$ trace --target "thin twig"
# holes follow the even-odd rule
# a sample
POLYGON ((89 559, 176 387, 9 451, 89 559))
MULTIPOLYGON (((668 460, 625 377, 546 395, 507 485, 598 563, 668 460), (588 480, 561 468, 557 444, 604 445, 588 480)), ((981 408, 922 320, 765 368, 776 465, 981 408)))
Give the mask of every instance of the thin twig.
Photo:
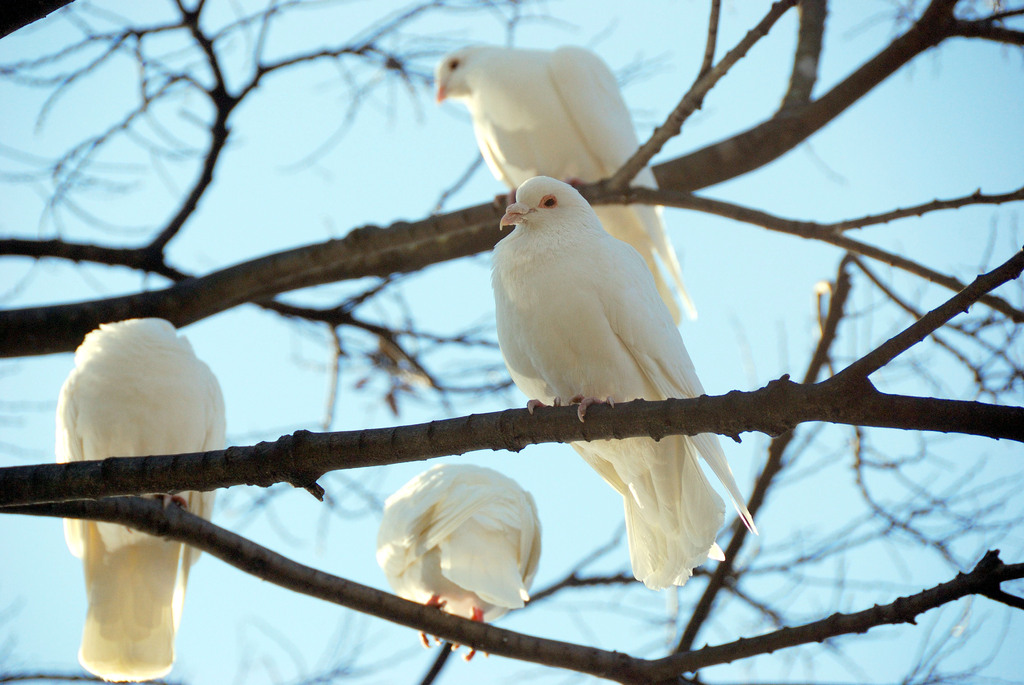
POLYGON ((711 0, 710 14, 708 24, 708 28, 706 45, 703 60, 696 80, 698 81, 706 75, 712 69, 714 62, 719 24, 721 4, 721 0, 711 0))
MULTIPOLYGON (((732 527, 732 535, 725 551, 725 560, 718 564, 700 598, 694 608, 674 651, 681 652, 690 650, 700 630, 709 618, 715 601, 732 573, 739 553, 748 537, 748 529, 737 520, 732 527)), ((848 259, 844 258, 840 263, 833 288, 828 310, 819 339, 804 376, 803 383, 812 383, 817 379, 829 356, 829 351, 837 338, 839 324, 844 315, 845 304, 849 296, 851 285, 848 269, 848 259)), ((772 483, 783 467, 783 458, 787 448, 795 436, 794 430, 789 430, 773 439, 769 445, 766 462, 755 482, 748 504, 748 509, 754 516, 765 501, 772 483)))
POLYGON ((452 652, 453 648, 453 644, 446 640, 442 645, 439 654, 421 681, 420 685, 431 685, 440 673, 452 652))
MULTIPOLYGON (((850 221, 828 224, 791 220, 736 204, 674 191, 631 187, 618 192, 603 195, 594 202, 618 204, 636 202, 698 210, 763 227, 770 230, 828 243, 848 251, 878 260, 957 292, 964 288, 964 284, 952 277, 938 272, 910 259, 837 233, 838 227, 853 228, 850 221)), ((865 218, 855 222, 875 220, 891 220, 897 212, 904 216, 921 212, 947 208, 945 204, 956 207, 974 204, 967 197, 946 201, 938 200, 917 207, 865 218)), ((1016 323, 1024 323, 1024 312, 997 295, 985 295, 979 301, 1007 316, 1016 323)), ((981 203, 996 204, 1024 199, 1024 188, 1007 194, 979 196, 981 203)))
POLYGON ((663 124, 657 128, 651 136, 620 168, 607 182, 607 186, 612 189, 622 189, 629 185, 642 168, 644 168, 669 140, 679 134, 686 119, 701 106, 704 97, 719 80, 762 38, 785 12, 795 5, 798 0, 777 0, 763 19, 716 65, 692 86, 663 124))
POLYGON ((938 307, 930 311, 913 324, 840 372, 836 378, 865 378, 922 340, 958 314, 967 311, 970 305, 980 300, 983 294, 987 293, 1003 284, 1019 277, 1024 269, 1024 250, 1021 250, 999 267, 978 277, 959 293, 938 307))

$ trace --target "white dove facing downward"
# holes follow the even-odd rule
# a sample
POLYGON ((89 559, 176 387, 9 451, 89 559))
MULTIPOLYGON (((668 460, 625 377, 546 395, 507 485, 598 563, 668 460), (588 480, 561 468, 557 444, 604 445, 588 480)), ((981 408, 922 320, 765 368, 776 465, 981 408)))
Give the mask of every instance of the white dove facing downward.
MULTIPOLYGON (((562 47, 552 51, 473 46, 446 55, 435 68, 435 84, 438 103, 448 98, 463 102, 471 113, 478 146, 493 175, 512 189, 538 174, 590 182, 610 177, 639 147, 632 120, 612 72, 596 54, 578 47, 562 47)), ((659 208, 642 205, 606 205, 595 208, 602 224, 615 237, 628 242, 641 253, 654 277, 659 293, 677 323, 679 312, 672 290, 663 277, 655 255, 662 261, 692 317, 696 313, 684 287, 679 263, 666 234, 659 208)), ((636 177, 633 185, 657 188, 654 174, 646 167, 636 177)))
MULTIPOLYGON (((501 224, 517 227, 493 249, 493 278, 499 346, 513 381, 529 399, 559 405, 583 397, 579 412, 582 421, 587 406, 597 398, 615 401, 696 397, 705 394, 681 337, 660 297, 642 257, 631 246, 606 234, 590 205, 573 187, 551 178, 537 176, 521 185, 501 224)), ((573 443, 573 447, 623 498, 633 574, 652 590, 686 583, 695 567, 709 557, 723 558, 714 539, 724 520, 724 505, 696 461, 699 453, 726 487, 738 512, 751 531, 755 529, 716 435, 702 434, 691 437, 639 438, 573 443)))
MULTIPOLYGON (((222 449, 225 441, 225 411, 219 384, 209 368, 195 356, 189 343, 166 320, 150 318, 104 324, 87 335, 75 354, 75 365, 61 389, 57 410, 56 452, 58 462, 105 459, 109 457, 175 454, 222 449)), ((117 524, 65 518, 65 535, 69 550, 83 561, 88 609, 78 661, 90 672, 110 681, 138 681, 161 677, 171 670, 175 657, 174 642, 180 619, 189 572, 201 552, 179 542, 154 537, 117 524)), ((213 511, 214 492, 181 492, 179 498, 191 513, 209 519, 213 511)))
POLYGON ((536 572, 541 548, 539 519, 533 498, 513 480, 489 468, 472 465, 438 465, 416 476, 387 499, 378 535, 377 560, 396 594, 408 600, 439 607, 449 613, 479 621, 493 621, 513 609, 523 607, 536 572))

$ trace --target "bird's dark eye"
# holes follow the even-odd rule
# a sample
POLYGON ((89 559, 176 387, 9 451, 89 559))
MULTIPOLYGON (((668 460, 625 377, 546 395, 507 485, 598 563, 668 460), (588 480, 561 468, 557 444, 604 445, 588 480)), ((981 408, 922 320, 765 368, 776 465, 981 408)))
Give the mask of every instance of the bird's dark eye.
POLYGON ((460 60, 456 58, 449 61, 449 69, 452 71, 456 70, 459 66, 460 64, 460 60))
POLYGON ((553 195, 548 195, 541 199, 541 206, 545 208, 552 208, 557 206, 557 198, 553 195))

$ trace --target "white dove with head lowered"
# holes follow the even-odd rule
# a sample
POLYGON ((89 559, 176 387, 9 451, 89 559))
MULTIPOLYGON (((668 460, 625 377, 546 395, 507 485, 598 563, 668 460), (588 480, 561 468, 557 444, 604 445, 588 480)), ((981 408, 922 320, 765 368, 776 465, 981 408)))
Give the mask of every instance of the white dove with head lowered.
POLYGON ((409 600, 441 608, 447 612, 477 621, 493 621, 511 610, 523 607, 537 569, 541 547, 540 526, 534 499, 513 480, 488 467, 446 464, 433 467, 413 478, 387 499, 378 534, 377 560, 397 595, 409 600))
MULTIPOLYGON (((56 451, 58 463, 115 457, 177 454, 222 449, 225 441, 225 409, 219 384, 207 365, 196 357, 190 345, 166 320, 151 318, 104 324, 87 335, 75 354, 75 365, 60 391, 56 419, 56 451)), ((117 524, 65 518, 65 538, 72 553, 83 561, 88 607, 78 661, 90 672, 110 681, 140 681, 161 677, 171 670, 175 657, 174 645, 190 569, 200 551, 179 542, 155 537, 117 524)), ((192 513, 207 519, 213 514, 214 492, 183 492, 173 498, 192 513)))

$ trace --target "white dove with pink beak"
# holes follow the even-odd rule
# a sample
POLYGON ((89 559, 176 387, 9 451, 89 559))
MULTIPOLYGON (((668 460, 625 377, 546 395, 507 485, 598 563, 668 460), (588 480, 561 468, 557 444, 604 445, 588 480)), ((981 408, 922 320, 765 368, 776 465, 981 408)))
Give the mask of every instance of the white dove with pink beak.
MULTIPOLYGON (((500 224, 516 228, 494 248, 492 274, 499 346, 513 381, 530 400, 529 408, 578 402, 581 421, 593 403, 695 397, 705 394, 684 343, 641 255, 635 249, 605 232, 591 206, 572 186, 552 178, 536 176, 521 185, 500 224)), ((652 590, 684 584, 706 558, 725 558, 714 540, 724 521, 724 504, 699 466, 698 457, 703 458, 727 490, 745 525, 757 532, 716 435, 702 434, 695 436, 667 436, 658 441, 646 437, 571 443, 574 448, 623 498, 633 574, 652 590)))

